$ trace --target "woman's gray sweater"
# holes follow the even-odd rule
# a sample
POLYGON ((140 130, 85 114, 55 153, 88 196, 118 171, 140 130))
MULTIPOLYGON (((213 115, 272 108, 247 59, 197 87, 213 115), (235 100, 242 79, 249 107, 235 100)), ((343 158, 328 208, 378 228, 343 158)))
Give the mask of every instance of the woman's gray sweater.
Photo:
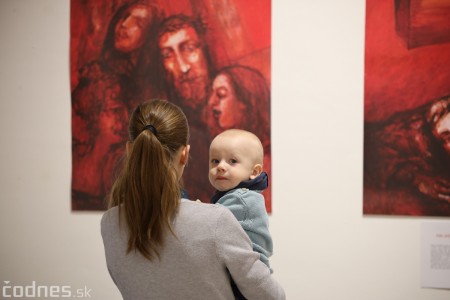
POLYGON ((169 233, 165 236, 164 246, 160 251, 160 260, 149 261, 138 252, 126 253, 128 237, 124 217, 119 228, 117 207, 108 210, 103 216, 101 223, 101 231, 104 243, 107 266, 113 280, 124 298, 133 300, 146 299, 234 299, 230 284, 228 270, 244 296, 248 299, 285 299, 284 289, 272 278, 268 267, 259 260, 259 253, 253 252, 251 241, 231 212, 222 206, 190 201, 185 201, 181 203, 179 212, 173 224, 176 237, 169 233))

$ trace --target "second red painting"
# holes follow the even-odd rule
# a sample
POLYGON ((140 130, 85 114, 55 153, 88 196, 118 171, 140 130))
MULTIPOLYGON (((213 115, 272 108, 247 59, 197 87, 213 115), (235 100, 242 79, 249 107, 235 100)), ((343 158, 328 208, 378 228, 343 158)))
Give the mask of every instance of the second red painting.
MULTIPOLYGON (((109 0, 71 0, 71 50, 72 134, 72 210, 102 210, 106 208, 106 198, 124 154, 129 114, 136 105, 148 99, 159 98, 174 102, 182 108, 189 121, 191 136, 191 158, 184 175, 184 186, 189 198, 208 202, 214 192, 208 180, 208 159, 209 143, 217 133, 230 128, 241 128, 255 133, 262 141, 264 148, 264 170, 271 176, 270 112, 271 0, 149 0, 145 1, 109 0)), ((271 184, 264 192, 267 211, 271 211, 271 184)))
POLYGON ((364 143, 364 214, 384 215, 435 216, 450 217, 450 0, 366 0, 365 68, 364 143))

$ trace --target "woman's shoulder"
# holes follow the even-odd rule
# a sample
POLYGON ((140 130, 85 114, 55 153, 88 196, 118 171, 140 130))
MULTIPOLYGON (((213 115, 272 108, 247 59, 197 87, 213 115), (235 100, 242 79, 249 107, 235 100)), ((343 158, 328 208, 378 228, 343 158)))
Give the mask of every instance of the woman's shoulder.
MULTIPOLYGON (((193 226, 197 224, 202 227, 208 227, 215 228, 218 224, 231 222, 235 219, 230 211, 222 205, 205 203, 198 201, 192 201, 188 200, 183 202, 182 200, 177 218, 177 223, 182 224, 185 226, 193 226)), ((113 228, 118 226, 119 222, 119 210, 117 206, 106 211, 103 215, 101 221, 101 226, 103 232, 109 228, 113 228)))
POLYGON ((118 213, 119 211, 117 206, 116 206, 109 209, 105 212, 103 214, 101 220, 101 226, 103 230, 106 226, 110 226, 112 224, 117 224, 118 222, 119 217, 118 213))
POLYGON ((211 225, 218 222, 224 220, 222 219, 234 218, 229 210, 221 205, 215 204, 203 203, 199 201, 182 201, 180 209, 179 218, 193 222, 210 223, 211 225))
POLYGON ((115 207, 110 208, 103 213, 102 219, 112 217, 110 216, 114 216, 118 214, 118 206, 113 206, 115 207))
POLYGON ((182 210, 191 211, 195 211, 199 213, 209 213, 214 215, 217 214, 221 214, 223 211, 221 206, 216 204, 204 203, 198 200, 196 201, 189 200, 183 199, 181 204, 181 208, 182 210))

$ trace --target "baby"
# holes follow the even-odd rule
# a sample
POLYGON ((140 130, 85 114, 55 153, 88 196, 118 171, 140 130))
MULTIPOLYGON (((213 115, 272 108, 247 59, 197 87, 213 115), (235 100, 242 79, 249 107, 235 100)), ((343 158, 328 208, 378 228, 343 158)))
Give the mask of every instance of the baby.
MULTIPOLYGON (((268 177, 266 173, 262 172, 263 164, 263 146, 257 136, 250 132, 236 129, 231 129, 223 132, 215 137, 210 146, 209 169, 209 179, 211 183, 217 191, 211 199, 211 203, 217 203, 225 206, 232 212, 248 235, 252 242, 254 251, 260 253, 260 258, 270 269, 269 258, 272 254, 273 248, 272 239, 268 229, 268 216, 266 211, 264 198, 260 192, 268 187, 268 177)), ((237 299, 243 299, 236 295, 237 290, 232 282, 233 290, 237 299)))

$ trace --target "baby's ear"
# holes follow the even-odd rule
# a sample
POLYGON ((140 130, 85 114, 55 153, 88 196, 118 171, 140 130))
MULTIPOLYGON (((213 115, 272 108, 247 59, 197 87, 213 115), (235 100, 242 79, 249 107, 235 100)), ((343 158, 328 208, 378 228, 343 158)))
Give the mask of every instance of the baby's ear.
POLYGON ((262 165, 260 164, 256 164, 253 168, 252 173, 250 177, 250 179, 253 179, 260 175, 262 171, 262 165))

